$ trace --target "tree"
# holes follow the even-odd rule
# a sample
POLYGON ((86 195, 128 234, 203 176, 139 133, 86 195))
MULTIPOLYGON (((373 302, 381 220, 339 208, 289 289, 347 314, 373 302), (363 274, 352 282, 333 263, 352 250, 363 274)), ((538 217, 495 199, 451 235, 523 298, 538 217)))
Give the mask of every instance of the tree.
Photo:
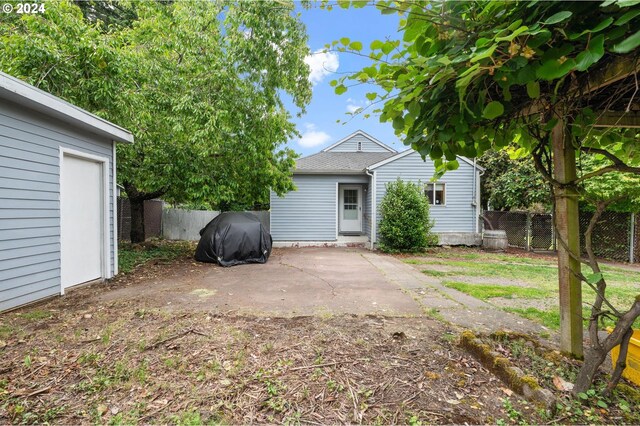
POLYGON ((431 232, 433 224, 429 214, 429 204, 420 185, 399 180, 387 183, 386 192, 380 204, 381 221, 379 227, 380 237, 380 247, 383 251, 392 252, 417 252, 437 243, 437 236, 431 232))
POLYGON ((1 65, 3 70, 131 130, 137 141, 132 145, 118 146, 118 175, 131 201, 132 215, 131 239, 135 242, 144 240, 144 200, 162 196, 166 201, 207 203, 224 209, 242 208, 267 201, 269 188, 280 194, 294 188, 290 176, 296 154, 281 146, 296 133, 281 99, 286 94, 302 112, 310 97, 309 70, 303 59, 308 53, 305 28, 293 13, 293 3, 287 2, 275 6, 267 2, 139 2, 135 4, 135 21, 130 25, 117 25, 104 32, 98 17, 85 20, 77 7, 68 1, 48 2, 45 16, 24 15, 0 29, 1 65))
MULTIPOLYGON (((383 104, 379 111, 381 120, 392 122, 397 134, 404 134, 404 142, 435 162, 441 173, 458 167, 456 155, 471 157, 515 143, 523 152, 531 155, 538 171, 552 187, 555 201, 555 224, 559 241, 558 262, 561 323, 561 350, 577 357, 583 357, 582 331, 581 280, 588 278, 581 274, 579 247, 578 197, 586 180, 613 172, 639 173, 640 139, 636 130, 619 130, 625 126, 638 126, 637 76, 640 52, 640 33, 637 29, 640 16, 640 6, 636 1, 574 2, 503 2, 490 1, 446 2, 380 1, 376 3, 383 13, 400 13, 402 40, 378 40, 370 43, 372 65, 334 83, 337 94, 346 92, 348 83, 375 83, 382 93, 372 93, 369 98, 383 104), (590 173, 578 173, 579 157, 587 155, 606 159, 606 166, 590 173)), ((640 315, 639 296, 626 313, 620 312, 614 332, 607 338, 606 345, 624 343, 628 337, 629 319, 640 315)), ((586 364, 599 361, 599 355, 593 350, 587 352, 586 364)), ((361 44, 349 43, 344 49, 360 52, 361 44)), ((364 2, 339 2, 361 8, 364 2)), ((601 275, 591 276, 601 285, 604 281, 601 275)))
POLYGON ((485 169, 481 182, 481 199, 484 206, 490 205, 493 210, 539 210, 548 211, 552 203, 550 193, 549 186, 535 169, 535 165, 530 157, 511 159, 514 150, 507 147, 506 149, 497 151, 487 151, 478 159, 478 163, 485 169))

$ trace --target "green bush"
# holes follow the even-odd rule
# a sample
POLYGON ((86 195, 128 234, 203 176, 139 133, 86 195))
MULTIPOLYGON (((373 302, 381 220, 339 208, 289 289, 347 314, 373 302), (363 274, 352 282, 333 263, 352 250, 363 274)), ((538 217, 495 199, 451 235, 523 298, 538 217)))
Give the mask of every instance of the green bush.
POLYGON ((421 251, 429 246, 437 244, 437 236, 432 233, 433 222, 429 215, 429 203, 422 190, 420 185, 399 180, 386 184, 386 193, 381 203, 380 211, 381 215, 381 221, 379 226, 380 238, 379 248, 383 251, 390 252, 410 252, 421 251))

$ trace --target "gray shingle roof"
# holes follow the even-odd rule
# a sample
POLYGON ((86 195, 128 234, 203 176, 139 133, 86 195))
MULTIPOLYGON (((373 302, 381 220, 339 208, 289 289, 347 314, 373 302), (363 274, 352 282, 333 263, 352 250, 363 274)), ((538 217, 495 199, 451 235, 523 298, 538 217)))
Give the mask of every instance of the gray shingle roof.
POLYGON ((320 173, 337 172, 364 172, 365 168, 379 162, 398 154, 394 152, 321 152, 305 157, 301 158, 296 161, 296 171, 303 173, 316 172, 320 173))

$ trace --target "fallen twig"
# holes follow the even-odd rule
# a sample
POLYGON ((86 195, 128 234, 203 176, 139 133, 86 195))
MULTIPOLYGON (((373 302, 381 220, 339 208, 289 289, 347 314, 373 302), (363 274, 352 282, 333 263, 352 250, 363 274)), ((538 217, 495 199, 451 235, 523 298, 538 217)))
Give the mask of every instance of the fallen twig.
POLYGON ((191 328, 179 333, 178 333, 160 341, 155 343, 152 345, 145 348, 145 350, 149 350, 154 349, 159 346, 163 344, 176 339, 182 337, 191 333, 196 334, 207 337, 207 335, 195 329, 191 328))
POLYGON ((332 363, 317 364, 313 365, 296 367, 289 370, 291 371, 304 370, 302 369, 318 368, 332 366, 344 363, 342 362, 330 362, 332 363))

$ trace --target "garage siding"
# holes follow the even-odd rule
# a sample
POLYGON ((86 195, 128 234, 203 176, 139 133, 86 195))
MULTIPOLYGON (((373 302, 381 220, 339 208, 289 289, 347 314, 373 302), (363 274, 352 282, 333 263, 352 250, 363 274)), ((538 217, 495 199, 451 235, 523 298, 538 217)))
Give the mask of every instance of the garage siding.
POLYGON ((294 175, 293 180, 298 190, 287 193, 283 198, 272 192, 270 201, 271 211, 271 233, 274 241, 336 241, 337 183, 368 183, 368 176, 306 175, 294 175))
MULTIPOLYGON (((41 114, 4 100, 0 105, 0 311, 60 293, 60 147, 108 158, 109 183, 113 179, 112 142, 107 139, 73 128, 41 114)), ((109 214, 111 274, 114 266, 114 251, 113 242, 114 224, 113 185, 109 184, 109 214)))
MULTIPOLYGON (((445 183, 445 205, 430 206, 430 215, 435 222, 433 232, 475 232, 476 210, 472 203, 474 201, 473 180, 474 167, 463 160, 459 160, 460 167, 456 170, 447 172, 438 182, 445 183)), ((423 161, 418 152, 413 152, 403 157, 376 168, 376 199, 378 207, 378 223, 380 219, 380 204, 386 192, 385 185, 398 179, 424 184, 429 183, 435 172, 435 168, 431 160, 423 161)))

